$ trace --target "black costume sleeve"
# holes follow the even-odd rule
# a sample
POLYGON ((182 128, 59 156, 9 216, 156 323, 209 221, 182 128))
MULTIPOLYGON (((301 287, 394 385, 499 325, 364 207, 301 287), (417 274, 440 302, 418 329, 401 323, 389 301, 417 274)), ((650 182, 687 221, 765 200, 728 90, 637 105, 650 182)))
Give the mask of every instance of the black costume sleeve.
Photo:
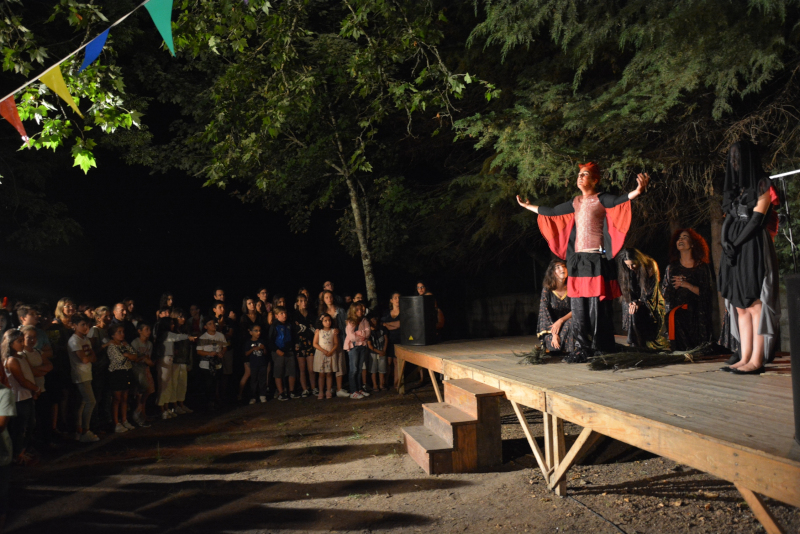
POLYGON ((549 299, 550 293, 546 288, 542 290, 539 309, 537 331, 538 336, 549 333, 554 322, 549 307, 549 299))
POLYGON ((673 297, 672 291, 673 293, 674 288, 671 282, 671 263, 666 267, 662 281, 661 287, 661 291, 665 301, 665 307, 666 313, 670 313, 669 312, 672 307, 673 297))
POLYGON ((739 236, 732 243, 734 247, 737 247, 754 235, 757 231, 761 229, 765 216, 764 214, 754 211, 747 225, 743 229, 739 236))
POLYGON ((601 193, 597 196, 602 205, 606 208, 612 208, 628 201, 629 199, 627 193, 618 197, 608 193, 601 193))
POLYGON ((541 206, 538 207, 538 214, 546 216, 554 216, 563 215, 571 213, 574 213, 573 201, 571 199, 570 201, 560 204, 552 208, 551 207, 541 206))

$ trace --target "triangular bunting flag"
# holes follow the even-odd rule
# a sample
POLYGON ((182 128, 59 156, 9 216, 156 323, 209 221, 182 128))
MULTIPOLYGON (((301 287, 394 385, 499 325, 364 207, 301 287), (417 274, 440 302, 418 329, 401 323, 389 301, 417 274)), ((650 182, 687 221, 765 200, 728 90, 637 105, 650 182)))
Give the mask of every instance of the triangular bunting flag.
POLYGON ((29 139, 23 126, 20 119, 13 95, 0 102, 0 114, 18 131, 22 138, 23 142, 27 143, 29 139))
POLYGON ((150 0, 145 6, 168 48, 173 56, 175 55, 172 34, 171 23, 173 0, 150 0))
POLYGON ((59 66, 56 66, 51 69, 38 78, 51 90, 67 102, 70 106, 79 116, 83 117, 69 91, 64 80, 59 66))
POLYGON ((100 54, 106 42, 109 31, 108 29, 90 42, 85 49, 85 58, 78 71, 81 72, 89 66, 100 54))

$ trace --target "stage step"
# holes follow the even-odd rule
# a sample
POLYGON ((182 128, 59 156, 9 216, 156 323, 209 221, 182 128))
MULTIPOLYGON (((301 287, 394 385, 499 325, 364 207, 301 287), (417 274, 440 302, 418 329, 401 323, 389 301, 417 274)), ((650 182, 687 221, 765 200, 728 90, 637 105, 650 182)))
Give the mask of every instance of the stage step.
POLYGON ((485 468, 500 465, 502 461, 502 444, 500 418, 500 400, 504 395, 504 391, 468 378, 444 381, 444 401, 476 419, 476 442, 477 468, 485 468))
POLYGON ((444 401, 456 407, 479 420, 479 399, 490 398, 504 396, 503 391, 471 379, 452 379, 444 382, 444 401))
POLYGON ((458 447, 458 427, 466 425, 470 425, 474 426, 477 422, 476 418, 447 403, 428 403, 423 405, 424 426, 428 428, 444 440, 452 447, 458 447))
POLYGON ((453 473, 453 447, 425 426, 416 426, 403 428, 404 439, 408 453, 423 469, 428 475, 453 473))

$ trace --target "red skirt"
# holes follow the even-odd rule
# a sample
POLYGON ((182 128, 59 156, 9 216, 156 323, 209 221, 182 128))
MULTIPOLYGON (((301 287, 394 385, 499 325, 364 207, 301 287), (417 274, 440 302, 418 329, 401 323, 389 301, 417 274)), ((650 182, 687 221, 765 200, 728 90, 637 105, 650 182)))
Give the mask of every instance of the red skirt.
POLYGON ((567 282, 568 296, 574 298, 598 297, 601 301, 607 299, 612 300, 622 295, 618 284, 616 264, 613 260, 608 260, 604 254, 598 253, 575 253, 567 258, 568 278, 567 282))

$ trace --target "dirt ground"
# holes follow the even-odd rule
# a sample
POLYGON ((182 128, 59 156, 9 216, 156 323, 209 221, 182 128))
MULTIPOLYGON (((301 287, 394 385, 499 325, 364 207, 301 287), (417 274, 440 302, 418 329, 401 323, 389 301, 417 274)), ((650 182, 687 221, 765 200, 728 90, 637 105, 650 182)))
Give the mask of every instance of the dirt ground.
MULTIPOLYGON (((763 532, 733 485, 673 462, 605 439, 583 462, 568 473, 568 497, 561 498, 547 490, 509 403, 503 402, 504 465, 489 473, 427 476, 403 450, 400 427, 422 424, 421 402, 436 402, 430 384, 403 397, 390 393, 377 393, 363 401, 301 399, 238 407, 210 415, 196 413, 154 423, 151 428, 105 437, 95 445, 63 444, 59 451, 46 453, 40 466, 15 469, 7 532, 155 533, 168 532, 419 532, 423 533, 578 532, 584 533, 763 532)), ((800 510, 768 500, 772 512, 788 533, 800 533, 800 510)), ((542 436, 541 414, 532 410, 527 416, 534 432, 542 436)), ((567 447, 581 428, 567 425, 567 447)))

